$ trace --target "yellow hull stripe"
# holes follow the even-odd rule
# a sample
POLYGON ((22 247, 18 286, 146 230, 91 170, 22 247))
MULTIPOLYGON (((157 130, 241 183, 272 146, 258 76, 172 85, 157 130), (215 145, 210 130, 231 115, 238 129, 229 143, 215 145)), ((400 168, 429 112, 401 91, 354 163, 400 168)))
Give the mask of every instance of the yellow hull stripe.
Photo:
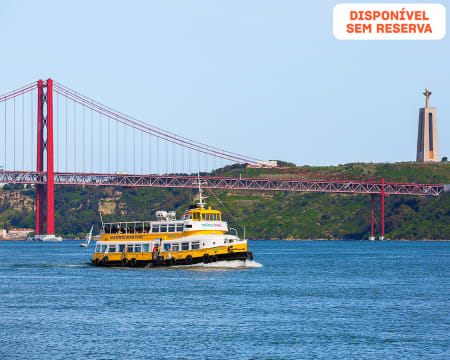
MULTIPOLYGON (((168 252, 162 251, 159 255, 164 257, 166 260, 169 256, 178 260, 184 260, 189 254, 192 258, 196 258, 203 257, 206 253, 210 256, 217 255, 227 254, 231 252, 247 252, 247 244, 239 244, 232 246, 223 246, 211 248, 194 250, 190 250, 174 252, 168 252)), ((94 261, 97 259, 102 260, 106 256, 108 257, 108 261, 121 261, 126 258, 126 259, 130 260, 134 258, 138 261, 151 261, 153 258, 153 252, 140 252, 138 253, 94 253, 92 260, 94 261)))

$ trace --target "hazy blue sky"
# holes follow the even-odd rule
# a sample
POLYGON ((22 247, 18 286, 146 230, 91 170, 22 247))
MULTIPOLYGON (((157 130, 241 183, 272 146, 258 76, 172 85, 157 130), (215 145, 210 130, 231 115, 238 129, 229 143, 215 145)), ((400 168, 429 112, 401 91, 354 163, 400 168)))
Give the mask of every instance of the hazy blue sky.
POLYGON ((437 108, 440 156, 450 155, 450 43, 448 35, 440 41, 338 41, 332 35, 332 10, 337 1, 238 0, 204 1, 4 1, 0 2, 1 55, 0 60, 0 94, 41 78, 52 78, 129 115, 184 136, 261 159, 282 159, 301 164, 317 165, 356 162, 410 161, 415 159, 419 107, 424 105, 423 89, 427 87, 432 90, 431 104, 437 108))

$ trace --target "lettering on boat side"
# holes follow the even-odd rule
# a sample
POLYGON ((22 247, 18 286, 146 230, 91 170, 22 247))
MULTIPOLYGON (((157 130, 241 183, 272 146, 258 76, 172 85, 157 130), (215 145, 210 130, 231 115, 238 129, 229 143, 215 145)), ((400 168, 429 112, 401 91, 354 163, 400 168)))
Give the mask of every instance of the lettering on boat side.
POLYGON ((140 240, 138 239, 143 239, 143 236, 141 235, 136 235, 132 236, 111 236, 111 239, 120 240, 131 239, 140 240))
POLYGON ((214 227, 217 225, 209 223, 208 223, 204 223, 203 222, 202 227, 214 227))

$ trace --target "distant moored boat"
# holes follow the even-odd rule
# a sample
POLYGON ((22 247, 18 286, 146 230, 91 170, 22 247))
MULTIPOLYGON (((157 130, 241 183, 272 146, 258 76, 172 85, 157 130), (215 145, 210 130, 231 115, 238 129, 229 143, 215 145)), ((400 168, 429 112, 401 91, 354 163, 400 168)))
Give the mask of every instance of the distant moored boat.
POLYGON ((62 237, 60 236, 56 236, 53 234, 47 234, 45 235, 39 235, 29 236, 27 239, 27 241, 48 242, 62 242, 62 237))

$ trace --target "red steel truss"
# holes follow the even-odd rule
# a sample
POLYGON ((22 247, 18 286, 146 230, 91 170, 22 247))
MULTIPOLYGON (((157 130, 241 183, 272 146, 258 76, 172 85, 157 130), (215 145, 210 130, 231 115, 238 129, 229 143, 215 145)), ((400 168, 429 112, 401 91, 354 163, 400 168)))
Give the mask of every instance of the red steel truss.
MULTIPOLYGON (((203 188, 266 191, 285 191, 364 194, 429 196, 439 196, 444 190, 444 185, 428 184, 414 184, 373 182, 312 180, 296 180, 249 178, 215 177, 201 177, 203 188)), ((114 186, 180 188, 198 188, 197 176, 177 175, 140 175, 118 174, 102 174, 54 173, 54 185, 114 186)), ((37 184, 47 184, 47 172, 35 172, 5 171, 0 173, 0 183, 37 184)))

